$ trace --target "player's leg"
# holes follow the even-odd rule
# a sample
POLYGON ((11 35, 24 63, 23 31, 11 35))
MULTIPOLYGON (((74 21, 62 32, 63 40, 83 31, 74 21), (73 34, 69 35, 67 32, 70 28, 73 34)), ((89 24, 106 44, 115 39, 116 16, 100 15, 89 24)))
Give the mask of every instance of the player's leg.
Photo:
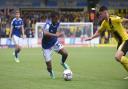
POLYGON ((55 75, 53 70, 52 69, 52 65, 51 61, 47 61, 49 62, 46 62, 47 67, 47 71, 48 71, 52 79, 55 79, 55 75))
POLYGON ((61 60, 61 64, 64 68, 65 69, 69 69, 69 66, 65 63, 68 56, 68 55, 67 51, 63 48, 61 49, 60 50, 58 53, 61 54, 62 58, 61 60))
POLYGON ((43 53, 45 60, 47 68, 47 70, 49 73, 52 79, 55 79, 55 77, 54 73, 52 69, 52 65, 51 56, 52 50, 50 49, 43 49, 43 53))
POLYGON ((128 72, 128 58, 125 56, 128 50, 128 40, 124 42, 119 46, 119 47, 115 55, 116 60, 120 62, 128 72))
POLYGON ((19 45, 15 45, 15 57, 18 58, 19 58, 19 54, 21 50, 21 47, 19 45))
POLYGON ((13 39, 15 46, 15 50, 14 54, 15 56, 15 60, 16 62, 20 62, 19 59, 19 53, 21 50, 20 42, 20 38, 14 35, 13 38, 13 39))
POLYGON ((68 56, 68 55, 67 51, 66 51, 61 43, 57 42, 56 43, 54 46, 54 50, 59 53, 62 57, 61 60, 61 64, 64 68, 65 69, 69 69, 69 67, 65 62, 68 56))

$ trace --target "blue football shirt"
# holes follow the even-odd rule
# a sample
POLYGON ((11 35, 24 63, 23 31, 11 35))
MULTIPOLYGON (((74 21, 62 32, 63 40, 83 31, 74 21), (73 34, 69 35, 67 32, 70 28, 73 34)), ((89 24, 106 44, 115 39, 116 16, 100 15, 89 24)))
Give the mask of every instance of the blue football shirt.
POLYGON ((12 29, 12 35, 16 35, 16 36, 20 37, 22 33, 21 30, 23 25, 23 21, 20 17, 19 19, 14 18, 11 23, 12 29))
MULTIPOLYGON (((44 35, 42 41, 42 46, 44 49, 48 49, 52 47, 57 41, 57 37, 55 36, 49 36, 51 37, 47 36, 44 35)), ((51 21, 47 21, 44 26, 44 30, 54 34, 56 34, 57 31, 59 27, 59 25, 61 23, 57 22, 54 26, 51 21)))

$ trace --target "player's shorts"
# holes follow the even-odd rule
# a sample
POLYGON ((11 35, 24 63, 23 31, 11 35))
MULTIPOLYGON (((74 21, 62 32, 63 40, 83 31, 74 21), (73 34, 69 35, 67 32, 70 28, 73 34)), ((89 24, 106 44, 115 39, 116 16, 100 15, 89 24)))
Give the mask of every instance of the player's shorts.
POLYGON ((125 41, 120 44, 118 44, 117 49, 124 52, 124 56, 125 56, 128 50, 128 40, 125 41))
POLYGON ((19 37, 15 35, 13 35, 12 38, 15 45, 23 46, 22 45, 22 38, 19 37))
POLYGON ((46 62, 47 62, 51 61, 52 57, 51 59, 53 49, 55 52, 59 52, 63 47, 63 45, 58 41, 53 45, 55 46, 53 46, 49 49, 43 49, 43 54, 46 62))

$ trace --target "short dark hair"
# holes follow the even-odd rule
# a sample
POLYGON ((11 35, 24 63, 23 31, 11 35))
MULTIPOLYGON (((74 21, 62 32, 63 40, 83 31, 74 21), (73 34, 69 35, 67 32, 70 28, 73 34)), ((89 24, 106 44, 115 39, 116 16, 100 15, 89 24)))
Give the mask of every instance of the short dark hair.
POLYGON ((107 10, 108 10, 106 6, 101 6, 99 10, 99 12, 101 12, 107 10))
POLYGON ((20 13, 20 11, 18 10, 16 10, 15 13, 20 13))
POLYGON ((56 18, 54 17, 59 16, 59 13, 55 11, 54 11, 52 13, 51 11, 50 17, 52 18, 56 18))

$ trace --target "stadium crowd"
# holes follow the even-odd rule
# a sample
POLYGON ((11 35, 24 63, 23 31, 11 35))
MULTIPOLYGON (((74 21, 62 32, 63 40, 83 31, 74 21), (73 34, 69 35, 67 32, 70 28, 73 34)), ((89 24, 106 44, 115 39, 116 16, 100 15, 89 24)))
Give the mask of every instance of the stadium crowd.
MULTIPOLYGON (((29 37, 29 33, 27 32, 31 32, 34 33, 35 23, 38 22, 45 22, 48 17, 48 15, 49 13, 33 12, 28 12, 21 14, 21 16, 24 21, 24 25, 27 37, 29 37)), ((3 13, 1 10, 0 13, 0 33, 1 37, 8 37, 9 35, 9 33, 11 21, 14 16, 14 11, 10 11, 9 13, 3 13)), ((61 22, 87 22, 89 21, 88 14, 89 13, 74 12, 70 12, 66 13, 62 13, 60 14, 61 20, 61 22)), ((33 34, 32 37, 34 36, 33 34)))
MULTIPOLYGON (((43 13, 39 11, 33 11, 29 12, 31 11, 25 11, 27 12, 23 12, 22 11, 21 16, 24 21, 25 33, 27 37, 34 37, 35 25, 36 22, 45 22, 48 17, 50 12, 47 12, 43 13)), ((5 12, 1 10, 0 13, 0 36, 3 37, 8 37, 9 35, 11 21, 14 16, 14 10, 12 10, 14 9, 10 10, 5 13, 5 12)), ((89 14, 88 12, 62 12, 60 13, 61 21, 62 22, 88 22, 90 21, 89 14)), ((97 19, 94 19, 94 32, 96 31, 97 27, 97 19)), ((128 18, 128 13, 123 14, 115 13, 118 14, 120 16, 122 16, 126 18, 128 18)), ((125 23, 124 22, 124 26, 128 29, 128 25, 125 23)), ((78 33, 78 32, 81 33, 78 31, 75 32, 78 33)), ((68 34, 67 37, 69 36, 68 34)), ((77 34, 76 36, 78 36, 77 34)))

